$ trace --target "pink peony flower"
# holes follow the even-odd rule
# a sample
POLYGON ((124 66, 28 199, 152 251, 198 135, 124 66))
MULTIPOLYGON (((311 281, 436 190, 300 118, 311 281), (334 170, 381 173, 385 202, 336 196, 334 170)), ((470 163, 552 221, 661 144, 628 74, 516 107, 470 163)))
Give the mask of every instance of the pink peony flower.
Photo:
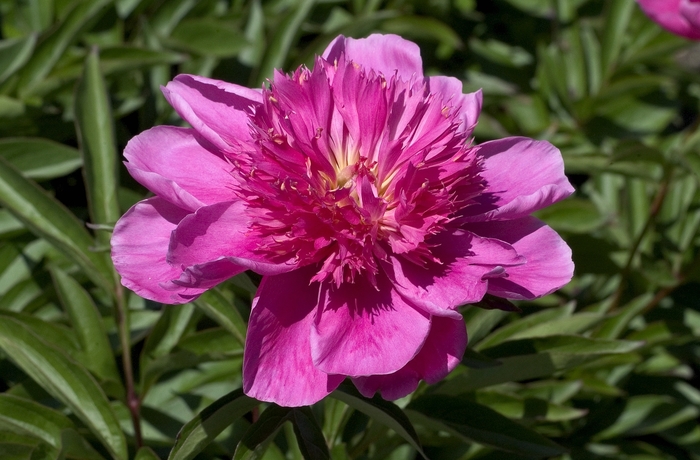
POLYGON ((380 392, 387 400, 402 397, 415 390, 420 380, 437 383, 459 363, 468 339, 458 306, 481 300, 486 293, 512 299, 530 299, 550 293, 570 281, 573 269, 570 249, 553 230, 528 214, 572 194, 559 151, 547 142, 514 137, 473 146, 470 138, 481 108, 481 93, 462 94, 462 83, 453 77, 424 77, 418 46, 397 36, 375 35, 360 40, 338 37, 316 61, 312 70, 302 66, 289 76, 277 71, 268 87, 258 91, 211 79, 180 74, 163 89, 166 98, 192 128, 157 126, 133 138, 125 149, 126 165, 132 176, 156 195, 133 206, 117 223, 112 240, 112 257, 124 285, 144 297, 166 303, 183 303, 246 269, 264 275, 252 306, 243 367, 243 388, 249 396, 287 406, 307 405, 326 397, 348 375, 365 396, 380 392))
POLYGON ((700 0, 636 0, 647 16, 664 28, 673 33, 689 39, 700 40, 700 0))

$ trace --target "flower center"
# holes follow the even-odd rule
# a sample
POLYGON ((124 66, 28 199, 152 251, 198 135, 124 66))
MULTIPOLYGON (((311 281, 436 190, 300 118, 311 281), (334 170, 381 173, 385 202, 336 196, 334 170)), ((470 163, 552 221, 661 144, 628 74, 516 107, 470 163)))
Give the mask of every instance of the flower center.
POLYGON ((238 192, 247 202, 252 224, 250 228, 266 241, 257 249, 280 261, 294 259, 301 264, 320 263, 320 268, 313 281, 353 282, 360 274, 373 283, 381 261, 396 253, 420 265, 433 259, 427 239, 444 228, 458 211, 482 190, 478 164, 463 132, 458 129, 461 122, 448 104, 429 92, 423 78, 406 81, 365 72, 353 63, 342 60, 331 64, 319 57, 313 72, 303 67, 288 76, 277 73, 269 89, 263 89, 263 102, 250 118, 251 128, 257 141, 255 148, 234 161, 241 179, 238 192))

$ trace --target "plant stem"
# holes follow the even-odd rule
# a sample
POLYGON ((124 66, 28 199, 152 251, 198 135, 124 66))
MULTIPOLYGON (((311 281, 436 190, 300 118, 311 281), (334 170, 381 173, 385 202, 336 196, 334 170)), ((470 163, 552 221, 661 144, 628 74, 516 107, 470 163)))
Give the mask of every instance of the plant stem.
POLYGON ((629 256, 621 273, 621 278, 610 306, 609 311, 615 310, 619 304, 626 285, 627 279, 631 271, 637 252, 648 232, 652 228, 661 209, 661 207, 668 192, 671 178, 667 173, 657 193, 651 206, 650 212, 645 224, 637 238, 635 240, 630 250, 629 256))
POLYGON ((124 291, 121 285, 117 285, 116 292, 116 308, 115 314, 118 327, 120 344, 122 351, 122 363, 127 394, 126 397, 126 404, 129 410, 133 426, 136 446, 137 451, 143 446, 140 417, 140 408, 141 402, 135 390, 132 360, 131 358, 129 313, 124 301, 124 291))

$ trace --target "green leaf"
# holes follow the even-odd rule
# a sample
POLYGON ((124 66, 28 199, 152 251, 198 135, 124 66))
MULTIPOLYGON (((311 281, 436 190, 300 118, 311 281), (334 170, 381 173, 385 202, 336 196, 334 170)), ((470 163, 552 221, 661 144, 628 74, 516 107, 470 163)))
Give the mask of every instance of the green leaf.
POLYGON ((596 338, 607 339, 615 339, 619 337, 633 318, 640 314, 653 298, 652 293, 648 293, 634 299, 614 313, 611 317, 607 319, 593 332, 592 336, 596 338))
POLYGON ((248 45, 244 33, 229 21, 223 21, 215 18, 209 17, 205 18, 187 19, 182 21, 175 27, 167 41, 173 46, 202 55, 223 58, 235 56, 248 45))
POLYGON ((73 427, 73 423, 64 415, 57 411, 32 401, 5 394, 0 394, 0 428, 4 431, 8 430, 19 434, 33 436, 52 446, 61 451, 62 445, 61 433, 63 429, 73 427))
POLYGON ((589 200, 573 198, 569 198, 549 206, 542 210, 538 211, 535 215, 556 230, 573 233, 589 233, 595 230, 604 224, 604 218, 599 212, 596 206, 589 200))
POLYGON ((610 9, 607 14, 603 38, 601 42, 601 62, 602 74, 607 77, 611 75, 620 52, 630 18, 636 6, 634 0, 617 0, 606 4, 610 9))
POLYGON ((589 411, 551 403, 545 399, 535 398, 524 398, 498 392, 480 391, 476 395, 476 402, 492 409, 509 418, 540 420, 545 420, 551 422, 557 422, 577 419, 586 415, 589 411))
POLYGON ((293 425, 299 448, 305 459, 312 460, 330 460, 330 453, 323 433, 313 413, 309 407, 295 408, 289 413, 288 417, 293 425))
POLYGON ((193 458, 212 441, 227 427, 258 405, 257 401, 244 395, 243 391, 239 389, 228 394, 211 404, 184 426, 178 435, 176 442, 167 459, 172 460, 189 460, 193 458))
POLYGON ((235 306, 223 296, 217 289, 212 289, 207 291, 194 301, 194 304, 210 317, 227 330, 238 340, 241 345, 245 345, 246 324, 235 306))
POLYGON ((9 39, 0 41, 0 70, 0 83, 3 82, 12 75, 28 61, 32 54, 38 37, 34 33, 25 38, 15 39, 9 39))
POLYGON ((71 43, 80 32, 89 26, 98 15, 113 0, 92 0, 78 3, 65 18, 60 25, 41 41, 29 60, 19 73, 19 92, 23 95, 31 94, 34 87, 46 77, 71 43))
POLYGON ((443 429, 465 439, 506 451, 541 458, 549 457, 566 453, 566 449, 541 435, 501 415, 488 407, 464 399, 442 395, 424 395, 413 401, 407 407, 408 413, 416 420, 428 427, 443 429))
POLYGON ((160 457, 150 448, 145 446, 140 448, 136 454, 133 460, 160 460, 160 457))
POLYGON ((396 405, 377 396, 370 399, 364 397, 357 391, 353 385, 346 381, 342 383, 338 389, 333 392, 330 396, 343 402, 349 406, 365 414, 375 420, 394 430, 400 436, 404 439, 425 458, 427 458, 423 452, 417 435, 414 428, 406 414, 396 405))
POLYGON ((67 406, 82 421, 110 452, 117 459, 127 459, 128 455, 125 437, 103 391, 82 366, 66 357, 62 352, 48 344, 40 337, 32 333, 24 324, 11 318, 6 318, 0 324, 0 348, 28 375, 50 394, 67 406))
POLYGON ((8 209, 34 233, 45 239, 79 265, 88 277, 99 286, 109 289, 113 282, 113 270, 106 254, 93 252, 94 241, 81 222, 59 202, 49 195, 39 186, 23 177, 16 169, 0 157, 0 203, 8 209))
POLYGON ((268 446, 284 423, 289 420, 290 412, 294 409, 277 406, 273 404, 263 411, 258 420, 249 427, 244 434, 236 449, 233 460, 251 460, 263 457, 268 446))
POLYGON ((481 369, 470 368, 441 384, 437 391, 444 394, 457 395, 481 388, 508 382, 517 382, 550 376, 562 370, 566 370, 609 354, 624 354, 641 347, 644 342, 600 340, 574 336, 555 336, 542 339, 529 339, 506 342, 499 346, 484 351, 488 356, 497 357, 500 365, 481 369))
POLYGON ((276 30, 267 48, 261 64, 257 72, 256 80, 254 86, 258 86, 266 78, 272 78, 274 69, 283 68, 291 47, 295 42, 303 22, 311 11, 315 3, 315 0, 301 0, 294 6, 292 11, 286 13, 282 22, 276 30))
POLYGON ((0 140, 0 155, 9 163, 19 170, 25 177, 36 180, 43 180, 57 178, 73 172, 82 165, 82 159, 78 150, 74 148, 47 139, 37 138, 5 138, 0 140))
POLYGON ((52 267, 51 272, 58 296, 70 319, 81 348, 84 353, 84 365, 100 379, 117 383, 122 382, 115 363, 115 358, 100 314, 88 292, 84 290, 77 281, 58 268, 52 267))
MULTIPOLYGON (((94 47, 86 57, 84 74, 77 88, 75 101, 76 125, 84 163, 84 169, 89 209, 93 223, 100 225, 114 225, 121 215, 117 199, 118 172, 117 167, 118 161, 111 109, 104 79, 100 70, 98 50, 94 47)), ((110 234, 105 232, 97 232, 97 240, 103 244, 109 244, 110 234)))

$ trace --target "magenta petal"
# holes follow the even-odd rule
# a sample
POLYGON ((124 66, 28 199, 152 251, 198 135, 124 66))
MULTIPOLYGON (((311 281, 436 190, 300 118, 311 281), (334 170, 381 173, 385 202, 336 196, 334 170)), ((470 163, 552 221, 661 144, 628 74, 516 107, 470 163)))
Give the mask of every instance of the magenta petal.
POLYGON ((445 102, 449 104, 453 109, 459 111, 462 124, 459 131, 470 135, 477 123, 482 108, 483 96, 481 90, 471 93, 463 94, 462 89, 462 82, 454 77, 438 76, 428 78, 429 91, 432 93, 441 94, 445 102))
POLYGON ((527 217, 516 220, 503 222, 488 222, 468 224, 469 230, 479 234, 502 240, 512 245, 518 253, 526 258, 527 264, 506 268, 507 277, 490 278, 488 293, 501 297, 515 299, 530 299, 548 294, 560 288, 569 282, 573 275, 574 268, 569 247, 555 231, 534 217, 527 217))
POLYGON ((384 35, 375 34, 363 39, 356 39, 339 36, 327 47, 322 56, 332 63, 339 59, 344 52, 345 59, 361 65, 367 72, 371 69, 388 77, 392 76, 396 71, 404 79, 408 79, 413 75, 422 76, 422 63, 419 47, 414 43, 406 40, 396 35, 384 35))
POLYGON ((309 285, 311 277, 315 274, 315 267, 308 267, 285 274, 264 277, 254 300, 249 322, 244 355, 243 376, 243 386, 246 394, 259 400, 273 402, 283 406, 300 406, 313 404, 332 392, 345 378, 341 375, 329 375, 316 368, 312 362, 309 335, 316 313, 319 285, 315 283, 309 285))
POLYGON ((564 174, 564 164, 559 150, 548 142, 518 137, 511 137, 503 139, 487 142, 478 146, 478 156, 483 157, 483 170, 480 175, 486 182, 486 190, 477 200, 479 204, 468 208, 466 221, 505 220, 523 217, 563 199, 575 191, 564 174))
POLYGON ((426 338, 430 325, 429 315, 408 304, 392 287, 386 276, 380 272, 377 276, 376 287, 360 276, 352 283, 345 283, 340 286, 325 284, 321 292, 321 309, 311 330, 311 350, 313 362, 317 368, 329 374, 339 374, 353 376, 361 376, 392 373, 401 368, 416 355, 426 338))
POLYGON ((157 126, 131 139, 125 148, 124 155, 128 161, 126 165, 131 175, 144 186, 159 196, 182 208, 193 211, 202 206, 222 201, 229 201, 233 198, 232 188, 231 165, 220 156, 203 147, 196 139, 195 130, 168 126, 157 126))
POLYGON ((166 98, 182 118, 186 120, 203 137, 220 149, 226 152, 234 151, 233 147, 239 147, 248 143, 252 140, 248 123, 253 107, 261 103, 261 93, 251 89, 217 80, 190 75, 178 75, 175 79, 162 88, 163 93, 166 98))
MULTIPOLYGON (((273 275, 293 270, 297 267, 292 263, 272 263, 255 252, 261 242, 249 228, 250 220, 246 213, 246 205, 241 201, 230 201, 202 207, 182 220, 173 233, 168 252, 168 262, 176 266, 188 267, 195 266, 207 267, 209 263, 217 262, 216 268, 222 268, 226 264, 218 261, 225 259, 229 262, 244 268, 253 270, 261 274, 273 275)), ((181 280, 184 284, 187 280, 181 280)))
POLYGON ((507 267, 524 264, 525 260, 508 244, 495 239, 480 237, 468 232, 455 231, 443 233, 430 239, 429 243, 433 248, 433 254, 441 261, 443 265, 433 264, 428 267, 417 265, 399 256, 390 257, 393 267, 392 280, 395 288, 406 300, 433 315, 448 316, 455 318, 462 317, 454 310, 461 305, 480 301, 487 292, 488 282, 483 278, 496 267, 507 267))
POLYGON ((390 400, 402 398, 415 391, 421 379, 431 384, 436 383, 441 380, 459 364, 467 345, 467 333, 464 321, 460 318, 433 317, 429 335, 420 351, 408 364, 398 371, 391 374, 352 378, 353 382, 361 393, 367 397, 372 397, 378 390, 384 398, 390 400))
POLYGON ((685 0, 637 0, 638 4, 648 17, 667 30, 675 34, 691 39, 700 39, 700 30, 694 14, 700 8, 693 1, 685 0))
POLYGON ((188 211, 177 207, 158 197, 154 197, 136 204, 116 223, 111 241, 113 262, 123 285, 143 297, 154 301, 168 303, 185 303, 203 291, 179 287, 169 282, 179 277, 182 270, 167 263, 166 256, 171 233, 182 219, 188 215, 188 211))

